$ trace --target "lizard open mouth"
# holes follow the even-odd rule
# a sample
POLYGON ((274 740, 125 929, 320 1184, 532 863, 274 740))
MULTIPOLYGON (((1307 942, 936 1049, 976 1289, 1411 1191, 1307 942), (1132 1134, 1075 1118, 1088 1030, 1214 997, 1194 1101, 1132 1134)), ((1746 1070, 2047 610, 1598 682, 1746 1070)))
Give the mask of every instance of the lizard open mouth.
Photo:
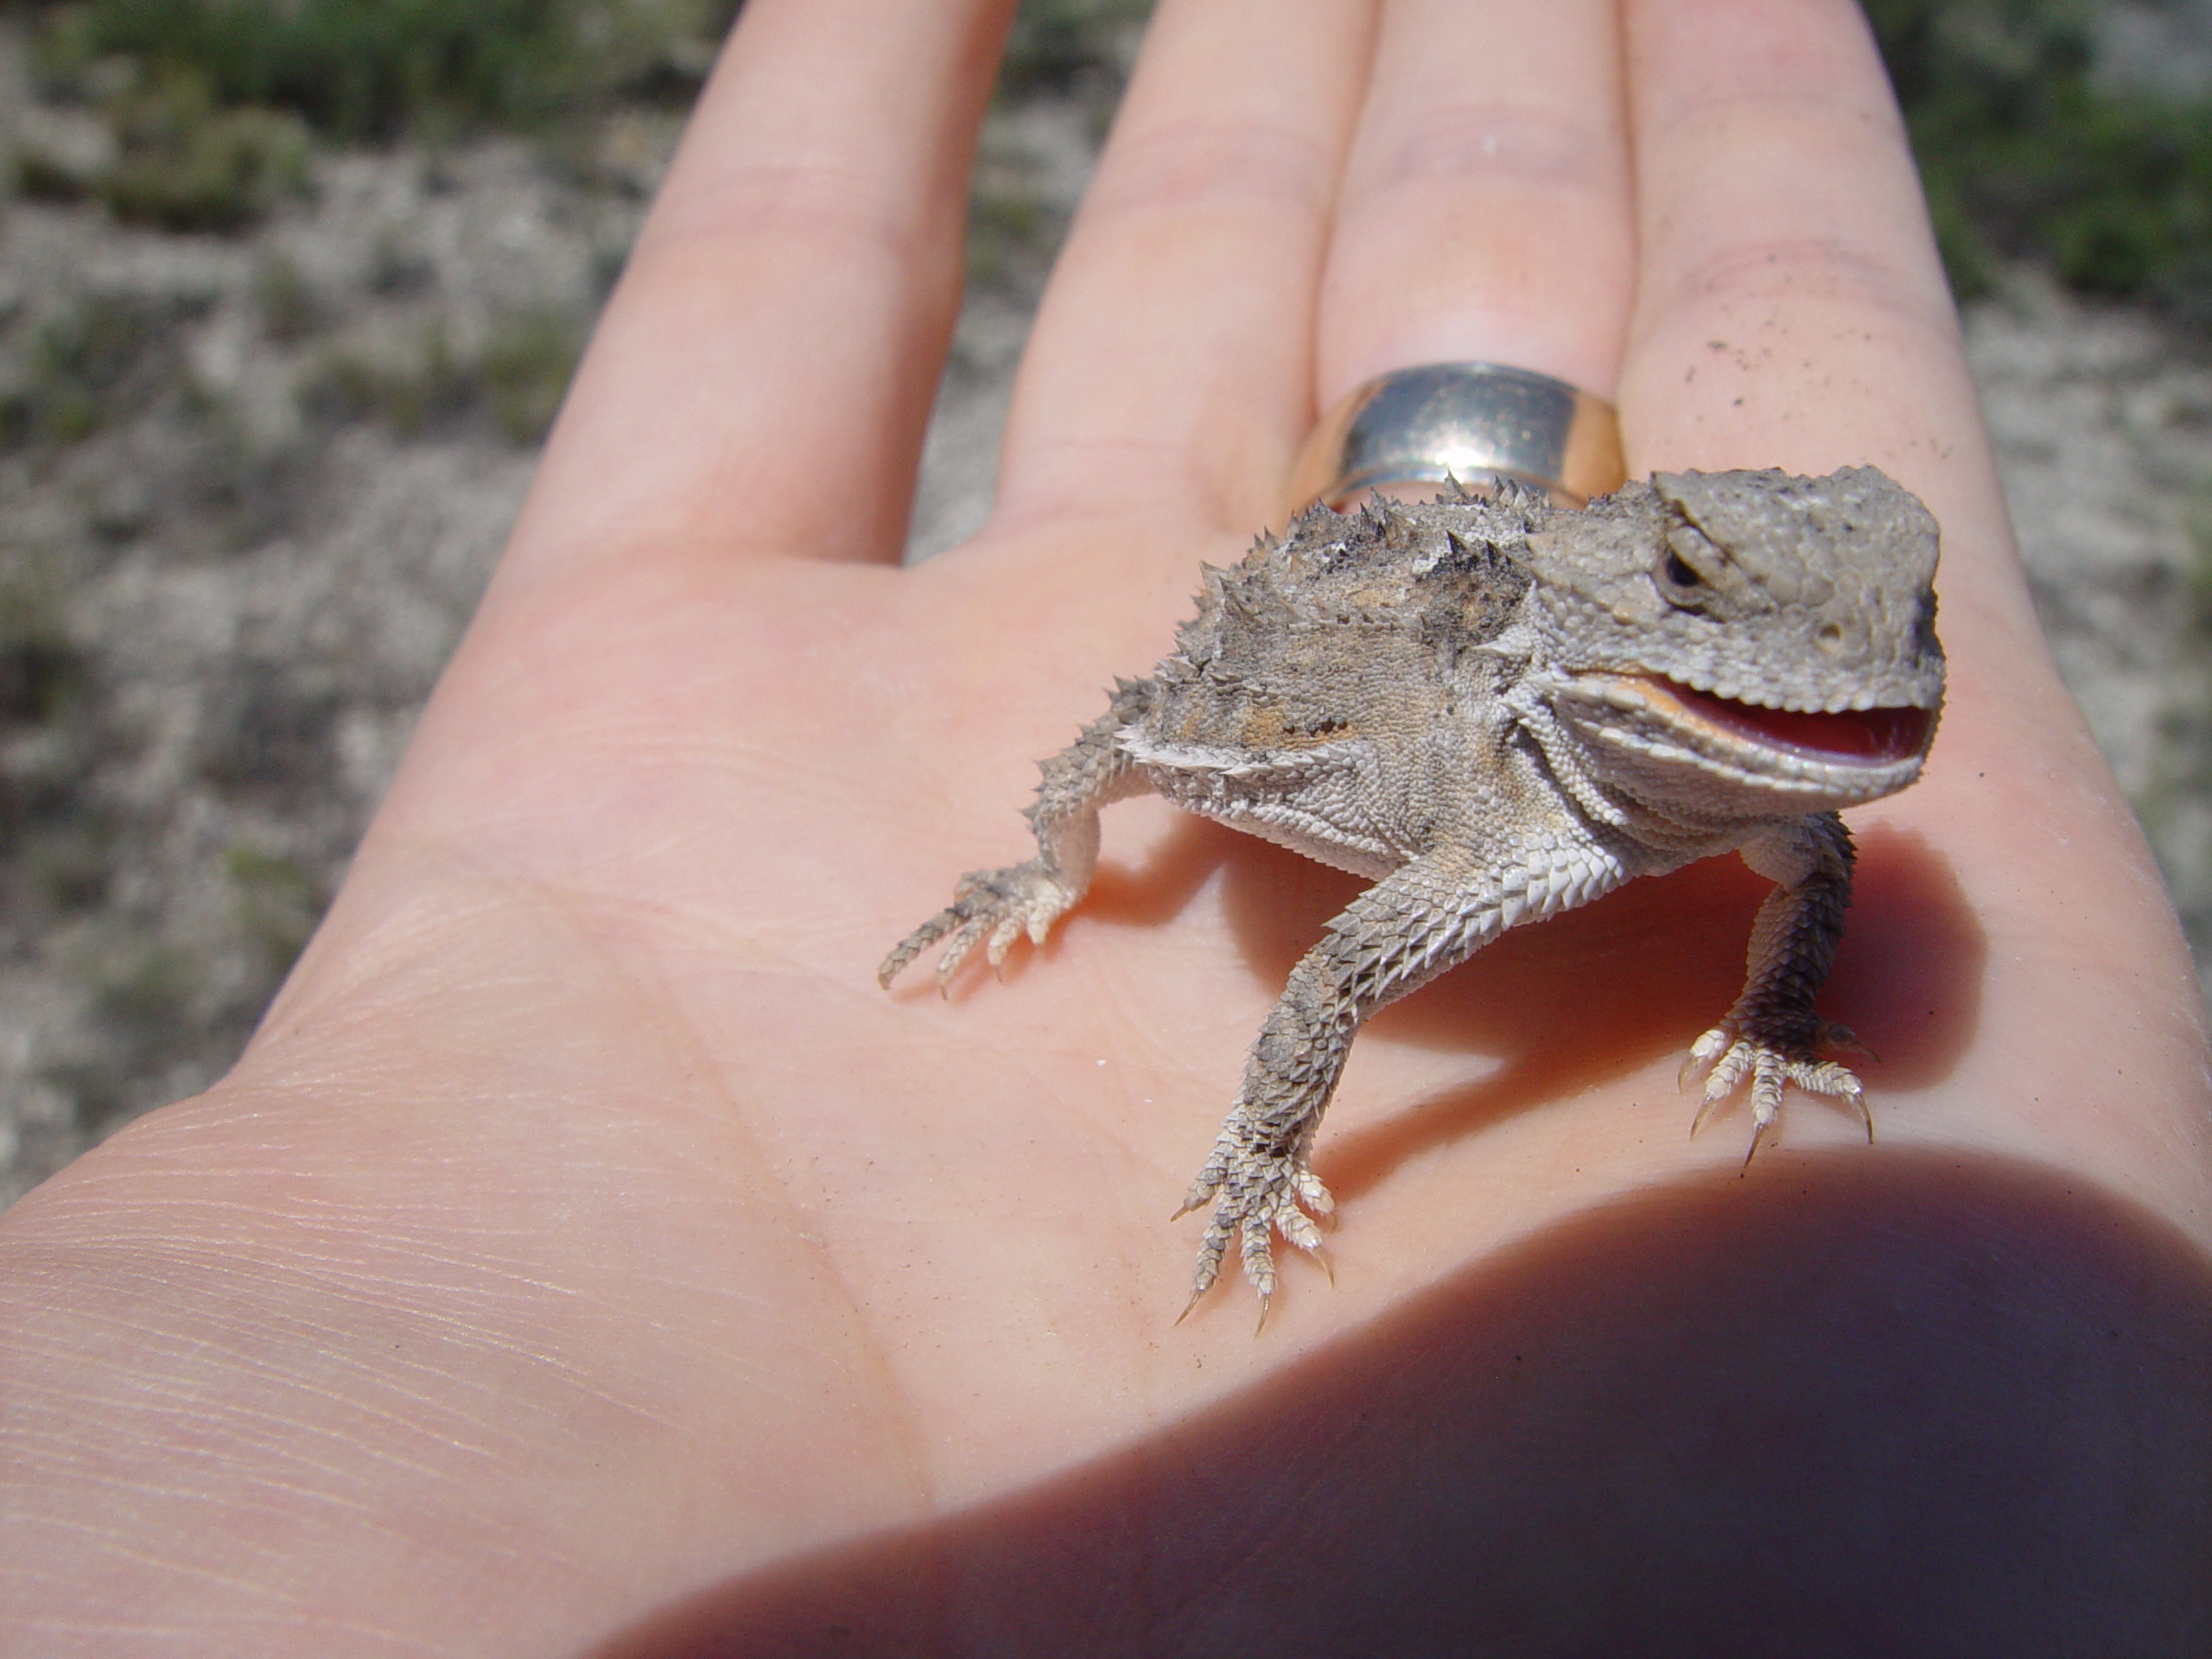
POLYGON ((1828 712, 1781 709, 1737 702, 1670 680, 1662 682, 1664 691, 1690 713, 1740 735, 1767 744, 1812 755, 1886 764, 1904 761, 1924 752, 1932 733, 1934 712, 1909 705, 1828 712))

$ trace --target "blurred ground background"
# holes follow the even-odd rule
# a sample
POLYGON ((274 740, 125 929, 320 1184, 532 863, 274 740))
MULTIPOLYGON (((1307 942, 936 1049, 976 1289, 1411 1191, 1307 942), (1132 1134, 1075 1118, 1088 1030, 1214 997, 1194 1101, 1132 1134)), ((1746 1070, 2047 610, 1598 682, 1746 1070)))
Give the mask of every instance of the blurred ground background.
MULTIPOLYGON (((328 898, 496 556, 576 354, 626 254, 734 0, 0 0, 0 1203, 12 1198, 135 1114, 202 1089, 229 1064, 328 898)), ((2203 964, 2212 951, 2212 0, 1876 0, 1871 9, 1911 122, 2046 627, 2156 848, 2203 964)), ((944 382, 912 532, 916 556, 949 548, 983 518, 1007 384, 1035 301, 1141 35, 1146 0, 1031 0, 1020 17, 975 188, 969 299, 944 382)))

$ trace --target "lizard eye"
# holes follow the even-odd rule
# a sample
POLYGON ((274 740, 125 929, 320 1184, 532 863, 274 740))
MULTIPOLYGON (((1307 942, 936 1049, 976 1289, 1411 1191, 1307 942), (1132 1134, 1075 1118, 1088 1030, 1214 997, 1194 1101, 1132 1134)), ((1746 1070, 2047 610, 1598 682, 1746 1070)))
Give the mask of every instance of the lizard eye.
POLYGON ((1718 563, 1721 556, 1708 539, 1694 527, 1681 523, 1667 532, 1662 556, 1654 571, 1654 580, 1663 601, 1680 610, 1702 611, 1715 596, 1714 589, 1700 565, 1718 563))

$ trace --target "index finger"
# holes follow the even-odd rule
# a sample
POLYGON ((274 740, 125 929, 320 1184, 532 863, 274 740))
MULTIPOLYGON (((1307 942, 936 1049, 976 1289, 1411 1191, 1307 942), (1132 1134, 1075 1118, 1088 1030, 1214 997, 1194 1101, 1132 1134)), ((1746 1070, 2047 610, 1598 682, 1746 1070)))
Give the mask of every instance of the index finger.
POLYGON ((567 400, 502 571, 505 581, 610 556, 634 570, 647 549, 893 561, 899 555, 919 447, 960 296, 966 181, 1012 0, 753 0, 715 70, 567 400))

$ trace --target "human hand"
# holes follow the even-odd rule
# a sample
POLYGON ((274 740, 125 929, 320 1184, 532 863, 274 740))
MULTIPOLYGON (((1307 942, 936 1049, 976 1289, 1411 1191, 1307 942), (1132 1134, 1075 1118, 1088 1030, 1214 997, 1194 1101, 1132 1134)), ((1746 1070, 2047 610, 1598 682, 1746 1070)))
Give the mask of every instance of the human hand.
POLYGON ((87 1156, 0 1224, 0 1406, 9 1468, 0 1618, 26 1650, 637 1652, 863 1651, 1636 1650, 1838 1644, 1876 1651, 2201 1647, 2208 1292, 2203 1056, 2195 988, 2158 880, 2037 640, 1902 137, 1859 17, 1836 0, 1654 0, 1601 3, 1168 0, 1035 329, 989 525, 928 567, 892 568, 958 283, 965 172, 1005 5, 995 0, 753 0, 580 376, 506 560, 334 907, 234 1075, 87 1156), (874 963, 962 869, 1020 855, 1029 767, 1161 652, 1206 560, 1233 560, 1267 518, 1313 413, 1376 372, 1449 358, 1512 361, 1618 398, 1630 467, 1882 465, 1938 514, 1951 701, 1926 779, 1866 813, 1859 906, 1829 1002, 1888 1062, 1867 1076, 1880 1139, 1804 1100, 1746 1175, 1726 1117, 1690 1141, 1681 1052, 1733 994, 1757 880, 1702 866, 1508 940, 1370 1029, 1317 1160, 1344 1206, 1334 1284, 1293 1272, 1263 1338, 1230 1295, 1173 1326, 1198 1222, 1166 1224, 1287 967, 1351 889, 1332 874, 1142 801, 1109 815, 1106 876, 1046 949, 948 1000, 874 988, 874 963))

